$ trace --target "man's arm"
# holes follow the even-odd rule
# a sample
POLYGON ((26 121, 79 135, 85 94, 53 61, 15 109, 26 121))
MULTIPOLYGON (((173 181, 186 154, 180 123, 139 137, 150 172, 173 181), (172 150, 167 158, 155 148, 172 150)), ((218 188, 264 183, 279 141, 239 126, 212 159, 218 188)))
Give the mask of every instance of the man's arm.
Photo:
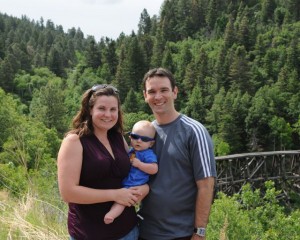
MULTIPOLYGON (((195 227, 201 227, 206 228, 207 224, 208 224, 209 216, 213 198, 214 190, 215 178, 213 177, 209 177, 196 181, 198 190, 196 201, 195 218, 195 227)), ((192 239, 194 240, 199 239, 204 240, 205 238, 206 237, 201 237, 195 234, 194 233, 192 239)))

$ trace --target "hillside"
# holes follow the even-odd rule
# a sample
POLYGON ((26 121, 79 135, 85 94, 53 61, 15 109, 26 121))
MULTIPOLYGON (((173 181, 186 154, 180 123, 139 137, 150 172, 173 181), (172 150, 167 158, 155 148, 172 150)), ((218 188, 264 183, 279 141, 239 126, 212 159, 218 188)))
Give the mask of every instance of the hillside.
MULTIPOLYGON (((79 29, 72 28, 65 33, 60 25, 49 20, 33 21, 24 16, 20 19, 0 13, 0 218, 0 239, 42 239, 44 235, 49 239, 63 239, 67 236, 65 226, 66 206, 60 198, 57 187, 56 172, 56 157, 61 140, 78 108, 82 93, 95 84, 110 83, 119 88, 125 120, 125 131, 129 131, 136 120, 153 118, 150 110, 143 100, 141 80, 148 69, 161 66, 170 69, 175 75, 179 91, 177 109, 203 123, 213 137, 216 156, 249 152, 272 151, 300 149, 300 0, 165 0, 158 14, 150 17, 146 9, 141 14, 138 31, 128 35, 121 34, 116 40, 103 37, 98 43, 93 36, 84 37, 84 33, 79 29)), ((269 194, 258 203, 259 194, 246 188, 245 193, 233 198, 221 196, 214 206, 213 215, 216 225, 211 225, 211 231, 216 229, 212 239, 226 239, 226 232, 234 239, 238 236, 248 236, 254 227, 259 227, 257 234, 265 239, 278 239, 276 234, 290 235, 287 231, 281 232, 284 226, 289 226, 299 236, 299 211, 286 211, 276 200, 276 192, 268 182, 269 194), (253 217, 262 216, 262 222, 254 222, 253 217)))

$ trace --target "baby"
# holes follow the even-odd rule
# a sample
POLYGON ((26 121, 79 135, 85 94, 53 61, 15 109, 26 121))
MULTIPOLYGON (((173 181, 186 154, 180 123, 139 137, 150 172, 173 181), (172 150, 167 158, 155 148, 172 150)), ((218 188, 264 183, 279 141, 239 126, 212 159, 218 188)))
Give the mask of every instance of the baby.
MULTIPOLYGON (((129 151, 129 155, 132 166, 128 175, 123 181, 123 186, 126 188, 142 185, 147 183, 149 179, 149 175, 156 174, 158 170, 157 158, 152 149, 151 148, 154 143, 155 132, 156 133, 155 129, 151 122, 144 120, 136 122, 133 127, 132 132, 130 132, 130 144, 132 148, 129 151)), ((114 203, 109 212, 105 215, 104 220, 105 223, 108 224, 112 223, 116 217, 118 217, 124 210, 125 206, 117 203, 114 203)))

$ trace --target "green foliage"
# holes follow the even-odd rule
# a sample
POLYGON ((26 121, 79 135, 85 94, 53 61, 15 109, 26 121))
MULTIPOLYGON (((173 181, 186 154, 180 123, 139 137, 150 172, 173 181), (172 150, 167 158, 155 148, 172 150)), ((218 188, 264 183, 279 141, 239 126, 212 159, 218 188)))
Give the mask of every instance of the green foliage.
MULTIPOLYGON (((30 239, 34 240, 45 239, 53 240, 62 239, 66 239, 68 236, 65 225, 66 219, 66 214, 65 209, 60 209, 56 206, 46 201, 39 199, 36 193, 29 192, 21 198, 17 200, 13 198, 5 196, 4 199, 0 199, 2 204, 0 210, 0 239, 5 239, 9 238, 16 239, 30 239)), ((49 199, 52 196, 48 195, 49 199)))
POLYGON ((280 145, 275 148, 284 150, 286 149, 290 149, 290 148, 292 141, 292 129, 288 122, 287 124, 284 119, 276 116, 274 116, 271 121, 270 124, 271 133, 273 137, 274 145, 280 145))
MULTIPOLYGON (((54 228, 61 238, 66 238, 65 231, 61 231, 66 205, 60 201, 56 180, 56 165, 55 160, 62 135, 66 132, 79 108, 82 94, 95 84, 112 83, 119 89, 124 112, 125 131, 130 131, 136 121, 144 119, 153 120, 151 111, 143 99, 141 84, 144 73, 150 68, 164 66, 174 73, 179 89, 176 105, 177 110, 201 121, 213 137, 216 156, 242 152, 293 149, 298 149, 300 144, 300 67, 299 63, 300 7, 299 0, 276 1, 272 0, 228 1, 206 0, 173 0, 163 2, 159 15, 150 16, 145 8, 142 12, 137 36, 134 32, 128 36, 121 34, 117 40, 102 38, 99 43, 91 36, 85 39, 82 30, 73 28, 64 33, 62 27, 49 20, 32 21, 26 17, 20 19, 0 13, 0 188, 14 197, 20 197, 20 202, 9 199, 9 204, 0 204, 0 238, 23 238, 26 234, 17 220, 21 218, 30 231, 30 239, 58 239, 51 234, 54 228), (24 211, 24 205, 32 207, 30 212, 24 211), (13 215, 19 211, 25 215, 13 215), (33 198, 31 194, 41 199, 33 198)), ((220 194, 213 205, 211 219, 208 229, 208 239, 300 239, 299 210, 292 211, 289 216, 276 199, 278 193, 271 183, 266 183, 266 189, 254 190, 247 184, 241 194, 231 197, 220 194)))
POLYGON ((125 128, 124 126, 125 132, 127 132, 131 131, 132 128, 135 123, 140 120, 146 120, 153 121, 153 116, 142 112, 137 112, 139 113, 126 113, 124 114, 124 118, 125 128))
POLYGON ((206 114, 206 111, 204 107, 203 100, 199 85, 195 85, 197 86, 192 90, 192 93, 186 105, 186 107, 183 112, 196 120, 200 122, 203 122, 205 118, 206 114))
POLYGON ((46 165, 50 158, 56 157, 56 156, 60 143, 57 133, 54 129, 47 129, 42 123, 36 122, 32 119, 28 118, 22 119, 22 126, 17 126, 10 130, 10 135, 7 139, 3 145, 3 150, 0 154, 0 162, 5 163, 11 162, 18 166, 23 166, 27 171, 30 169, 38 169, 43 166, 46 165))
POLYGON ((101 62, 101 53, 99 47, 96 42, 93 36, 88 36, 87 42, 87 46, 85 52, 85 56, 87 67, 89 67, 93 69, 97 69, 100 66, 101 62))
POLYGON ((134 112, 138 112, 140 110, 140 106, 141 98, 139 98, 132 88, 131 88, 127 94, 127 95, 125 99, 123 104, 122 105, 122 110, 127 113, 134 112))
POLYGON ((220 192, 214 202, 211 210, 210 221, 207 228, 208 230, 208 235, 207 239, 211 240, 216 239, 265 239, 299 239, 300 229, 299 217, 300 212, 298 208, 289 215, 285 214, 284 209, 279 203, 277 197, 280 192, 274 188, 274 182, 268 180, 265 184, 265 189, 260 189, 252 190, 250 184, 244 186, 241 193, 231 197, 227 196, 220 192))
POLYGON ((229 154, 230 152, 230 147, 228 143, 227 143, 223 140, 216 134, 215 133, 212 137, 214 145, 214 150, 215 156, 224 156, 229 154))
POLYGON ((31 102, 30 109, 30 115, 40 121, 44 123, 46 127, 50 128, 54 128, 58 131, 62 133, 66 131, 66 126, 64 125, 65 121, 64 121, 66 110, 64 104, 64 93, 62 90, 62 84, 61 79, 57 78, 48 81, 47 85, 42 87, 38 90, 36 89, 33 94, 33 98, 31 102))
POLYGON ((0 148, 1 150, 4 143, 10 135, 10 129, 11 129, 20 124, 19 119, 19 115, 22 113, 18 111, 19 105, 18 107, 19 102, 13 98, 10 94, 6 94, 0 87, 0 103, 1 101, 0 108, 0 123, 2 130, 1 128, 0 135, 0 148))
POLYGON ((11 162, 7 164, 0 164, 0 190, 5 190, 9 192, 12 196, 16 196, 19 197, 26 193, 28 189, 28 183, 29 185, 28 178, 28 174, 26 170, 27 169, 22 166, 17 166, 13 163, 11 162))

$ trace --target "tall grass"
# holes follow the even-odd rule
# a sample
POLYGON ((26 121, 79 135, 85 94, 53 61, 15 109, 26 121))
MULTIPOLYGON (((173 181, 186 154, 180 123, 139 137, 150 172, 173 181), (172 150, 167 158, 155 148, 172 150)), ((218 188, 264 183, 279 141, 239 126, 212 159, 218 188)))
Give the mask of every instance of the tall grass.
POLYGON ((0 240, 5 239, 9 240, 22 239, 39 240, 43 239, 52 240, 58 240, 67 239, 66 222, 66 215, 65 211, 60 209, 49 202, 40 200, 31 193, 28 193, 20 199, 17 200, 11 197, 5 192, 1 192, 0 197, 0 240))

